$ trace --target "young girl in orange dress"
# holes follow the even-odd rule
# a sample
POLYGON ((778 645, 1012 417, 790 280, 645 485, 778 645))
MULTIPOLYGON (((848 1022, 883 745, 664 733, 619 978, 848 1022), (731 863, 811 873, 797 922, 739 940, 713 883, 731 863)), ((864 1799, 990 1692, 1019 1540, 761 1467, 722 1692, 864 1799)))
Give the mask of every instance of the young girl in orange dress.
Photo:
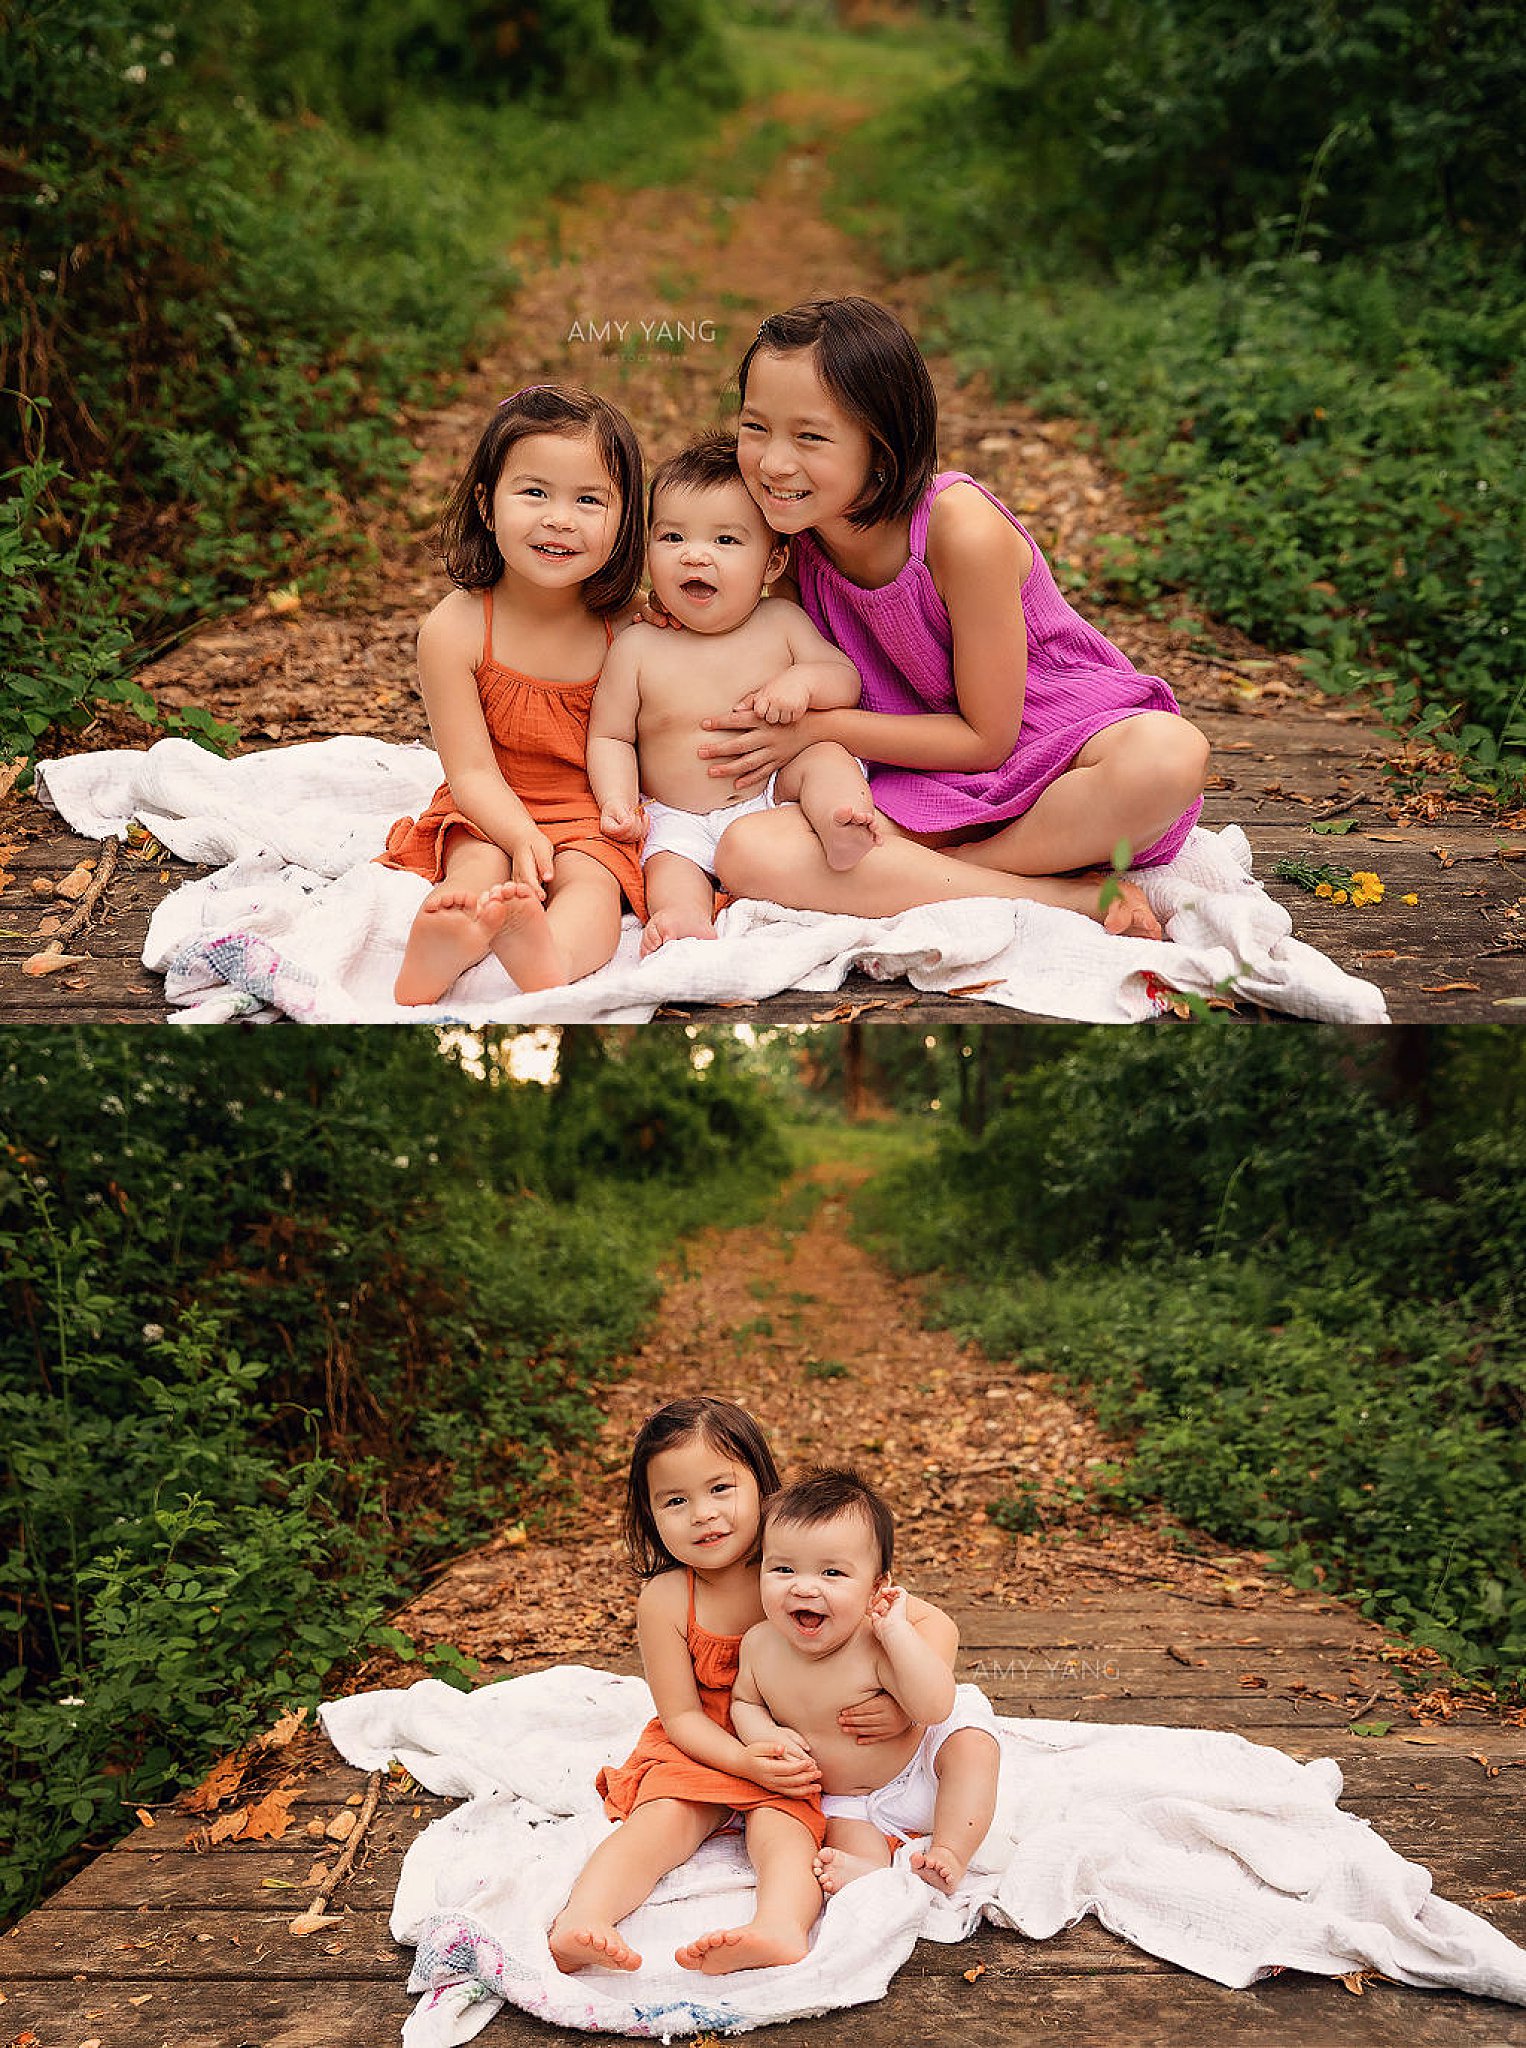
MULTIPOLYGON (((626 1762, 597 1780, 608 1814, 622 1825, 595 1850, 549 1930, 550 1952, 564 1972, 592 1965, 634 1970, 642 1959, 618 1931, 618 1923, 707 1838, 739 1813, 757 1880, 756 1911, 747 1926, 689 1944, 675 1956, 683 1966, 711 1972, 799 1961, 822 1902, 810 1864, 824 1837, 817 1766, 800 1737, 781 1729, 782 1739, 745 1745, 732 1730, 729 1703, 744 1633, 763 1618, 758 1569, 762 1500, 781 1485, 772 1453, 755 1418, 734 1404, 708 1396, 673 1401, 645 1420, 632 1451, 624 1529, 634 1568, 645 1582, 637 1604, 638 1641, 657 1712, 626 1762)), ((905 1730, 905 1715, 882 1698, 843 1715, 843 1727, 865 1740, 905 1730)))
POLYGON ((591 701, 618 614, 635 592, 644 554, 642 459, 630 422, 608 402, 578 388, 534 384, 503 400, 488 423, 441 519, 439 551, 455 587, 425 619, 417 640, 421 689, 446 778, 422 816, 393 825, 381 864, 423 875, 433 885, 415 917, 394 992, 399 1005, 435 1004, 466 969, 493 953, 523 992, 576 980, 607 962, 619 941, 622 897, 645 916, 638 851, 604 837, 585 767, 591 701))

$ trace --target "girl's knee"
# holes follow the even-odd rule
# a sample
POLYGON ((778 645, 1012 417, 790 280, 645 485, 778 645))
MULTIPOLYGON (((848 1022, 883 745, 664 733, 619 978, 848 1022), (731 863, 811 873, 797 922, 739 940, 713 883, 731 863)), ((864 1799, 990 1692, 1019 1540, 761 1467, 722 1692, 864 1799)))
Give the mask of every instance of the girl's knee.
POLYGON ((717 880, 725 891, 736 896, 766 895, 769 880, 776 872, 794 831, 808 830, 798 812, 773 810, 738 819, 725 831, 716 852, 717 880))

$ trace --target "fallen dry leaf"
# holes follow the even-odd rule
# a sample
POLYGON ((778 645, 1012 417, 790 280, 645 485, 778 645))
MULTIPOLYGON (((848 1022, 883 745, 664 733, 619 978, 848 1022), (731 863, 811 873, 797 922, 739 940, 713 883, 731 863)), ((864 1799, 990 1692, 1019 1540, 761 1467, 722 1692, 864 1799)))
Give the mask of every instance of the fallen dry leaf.
POLYGON ((251 1840, 272 1839, 282 1836, 290 1825, 289 1808, 298 1795, 298 1788, 293 1787, 271 1792, 249 1808, 242 1838, 251 1840))
POLYGON ((202 1783, 181 1797, 179 1804, 183 1812, 209 1812, 238 1790, 244 1771, 244 1763, 236 1753, 224 1757, 217 1762, 202 1783))
POLYGON ((962 1973, 964 1981, 973 1985, 986 1971, 987 1966, 981 1963, 962 1973))
POLYGON ((308 1910, 287 1924, 289 1933, 301 1936, 342 1922, 344 1915, 334 1915, 308 1910))
POLYGON ((1479 992, 1481 985, 1470 982, 1461 981, 1432 985, 1422 985, 1421 992, 1428 993, 1469 992, 1479 992))
POLYGON ((249 1807, 240 1807, 215 1817, 207 1831, 209 1840, 214 1845, 224 1840, 237 1838, 242 1834, 249 1815, 249 1807))
POLYGON ((48 948, 31 956, 22 963, 22 974, 35 978, 48 975, 66 967, 80 964, 87 956, 68 955, 59 950, 48 948))
POLYGON ((151 1829, 157 1825, 154 1815, 145 1808, 139 1806, 136 1810, 136 1817, 142 1826, 151 1829))

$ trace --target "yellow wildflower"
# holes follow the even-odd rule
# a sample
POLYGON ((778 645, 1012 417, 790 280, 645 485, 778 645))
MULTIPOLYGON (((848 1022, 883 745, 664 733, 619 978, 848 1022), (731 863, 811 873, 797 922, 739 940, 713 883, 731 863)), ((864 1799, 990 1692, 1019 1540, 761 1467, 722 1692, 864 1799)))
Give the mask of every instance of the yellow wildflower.
POLYGON ((1320 882, 1314 892, 1318 898, 1330 898, 1333 893, 1331 885, 1327 882, 1320 882))
POLYGON ((1344 904, 1348 902, 1348 892, 1344 889, 1338 889, 1333 892, 1333 901, 1338 904, 1344 904))
POLYGON ((1411 893, 1401 897, 1401 902, 1406 905, 1413 906, 1418 903, 1418 895, 1411 893))

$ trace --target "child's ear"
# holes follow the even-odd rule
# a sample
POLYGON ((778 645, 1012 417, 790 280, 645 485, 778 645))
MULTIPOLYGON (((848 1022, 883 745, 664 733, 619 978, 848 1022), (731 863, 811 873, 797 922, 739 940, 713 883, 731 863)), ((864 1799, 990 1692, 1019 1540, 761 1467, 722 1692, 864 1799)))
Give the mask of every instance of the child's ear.
POLYGON ((783 575, 789 563, 791 550, 789 540, 777 538, 767 561, 764 580, 766 586, 771 585, 783 575))

